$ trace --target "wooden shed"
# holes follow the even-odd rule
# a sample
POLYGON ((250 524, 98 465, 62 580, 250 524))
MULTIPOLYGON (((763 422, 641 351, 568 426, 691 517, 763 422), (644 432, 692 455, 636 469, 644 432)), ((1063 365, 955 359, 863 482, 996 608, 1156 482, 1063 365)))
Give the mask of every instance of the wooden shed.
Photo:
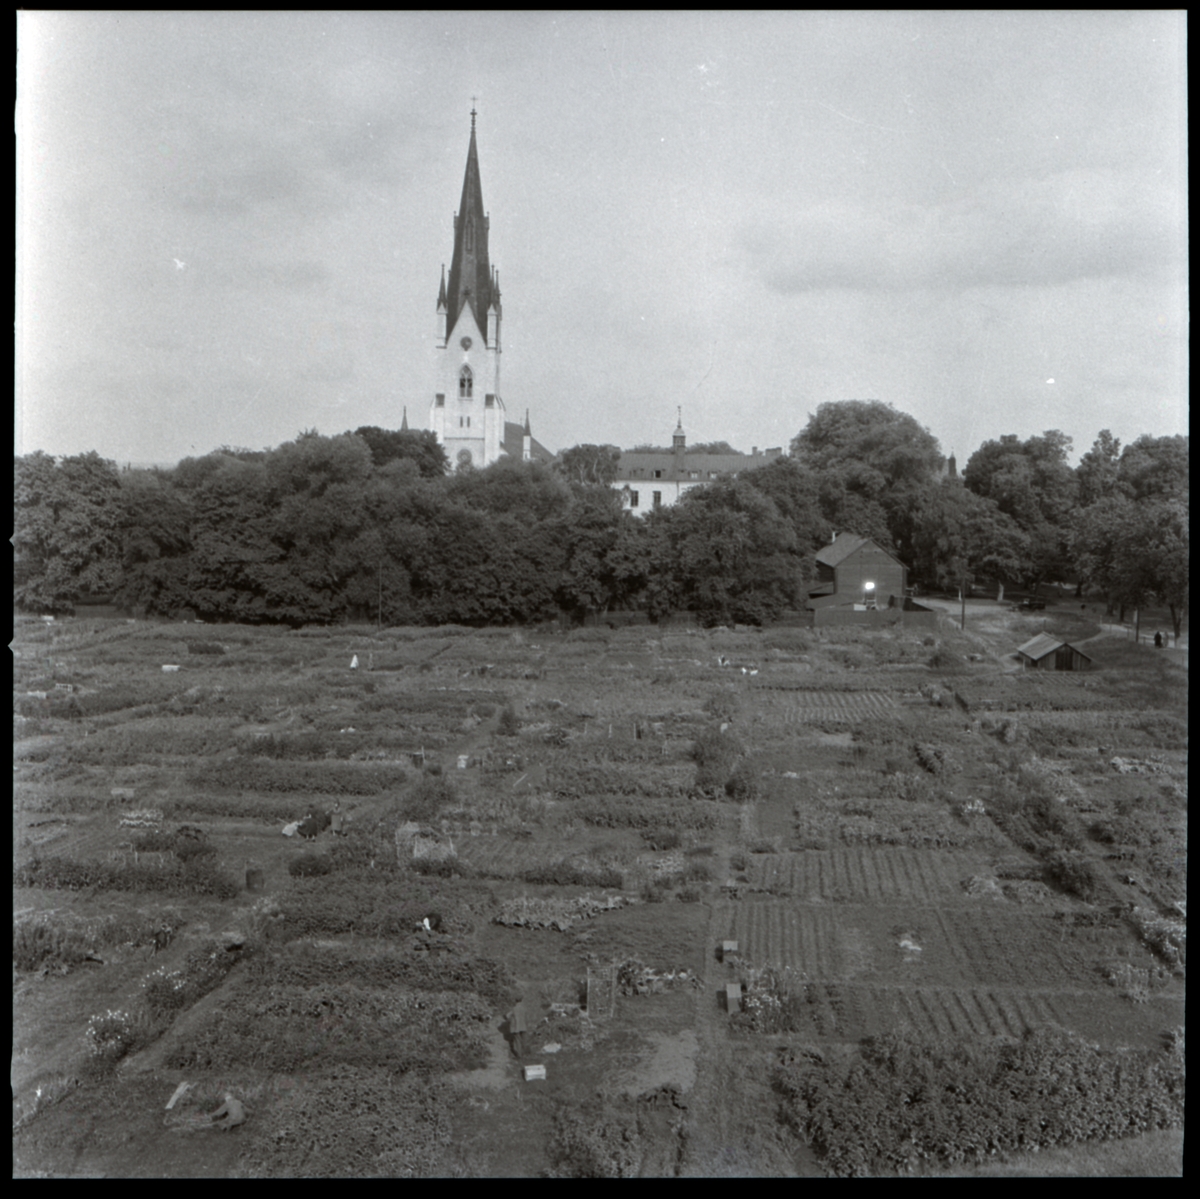
POLYGON ((1078 648, 1047 633, 1040 633, 1017 649, 1016 654, 1024 666, 1035 669, 1076 671, 1090 669, 1093 663, 1091 658, 1078 648))
POLYGON ((817 577, 809 592, 809 608, 850 605, 860 610, 871 610, 902 606, 905 594, 906 570, 902 563, 868 538, 842 532, 815 555, 817 577))

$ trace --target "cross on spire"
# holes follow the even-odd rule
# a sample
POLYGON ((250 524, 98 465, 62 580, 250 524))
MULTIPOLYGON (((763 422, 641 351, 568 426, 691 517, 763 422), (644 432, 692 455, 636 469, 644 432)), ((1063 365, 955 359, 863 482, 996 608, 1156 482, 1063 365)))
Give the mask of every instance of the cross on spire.
POLYGON ((478 97, 472 96, 471 124, 472 132, 475 130, 476 112, 475 104, 478 97))

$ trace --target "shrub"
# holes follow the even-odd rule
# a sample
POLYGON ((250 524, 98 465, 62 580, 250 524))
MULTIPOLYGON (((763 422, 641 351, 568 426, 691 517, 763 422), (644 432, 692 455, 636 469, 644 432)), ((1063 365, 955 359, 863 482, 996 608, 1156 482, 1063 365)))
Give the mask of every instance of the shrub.
POLYGON ((693 744, 691 755, 699 768, 709 770, 714 774, 722 774, 722 779, 728 776, 737 760, 744 754, 744 748, 738 738, 732 734, 715 727, 704 730, 693 744))
POLYGON ((92 1015, 84 1032, 92 1057, 115 1063, 148 1040, 148 1032, 144 1021, 140 1021, 131 1013, 121 1010, 109 1010, 104 1015, 92 1015))
POLYGON ((782 1060, 772 1080, 783 1101, 783 1120, 815 1149, 830 1173, 837 1175, 866 1175, 977 1163, 996 1153, 1132 1135, 1156 1129, 1182 1127, 1184 1095, 1183 1067, 1169 1053, 1129 1051, 1104 1052, 1059 1029, 1038 1029, 1016 1044, 930 1043, 908 1036, 891 1034, 862 1041, 859 1054, 846 1062, 809 1057, 782 1060))
POLYGON ((178 913, 168 908, 149 915, 136 913, 124 918, 113 916, 89 918, 62 912, 42 913, 13 921, 13 963, 18 970, 31 971, 48 962, 67 967, 76 965, 112 945, 154 945, 165 948, 183 921, 178 913))
POLYGON ((943 646, 936 648, 934 653, 927 662, 927 666, 933 670, 945 673, 952 673, 966 670, 966 664, 962 657, 943 646))
POLYGON ((231 898, 239 893, 239 887, 232 879, 220 872, 211 856, 203 856, 177 865, 155 866, 147 864, 118 865, 92 860, 78 860, 56 856, 32 860, 14 872, 14 885, 63 890, 81 890, 93 887, 98 890, 139 892, 163 891, 168 893, 210 895, 220 899, 231 898))
POLYGON ((222 983, 231 970, 249 954, 243 949, 230 950, 211 940, 190 951, 181 966, 173 970, 160 967, 145 980, 143 998, 148 1010, 157 1020, 173 1019, 176 1014, 190 1007, 222 983))
POLYGON ((588 801, 578 809, 580 820, 594 827, 644 829, 659 827, 668 822, 681 829, 714 829, 719 821, 719 813, 715 805, 691 800, 668 800, 657 802, 637 801, 616 797, 601 796, 588 801))
POLYGON ((733 688, 725 688, 710 696, 704 703, 703 710, 718 721, 727 722, 735 720, 742 714, 743 704, 740 696, 733 688))
POLYGON ((193 770, 187 777, 188 783, 197 787, 218 790, 369 796, 378 795, 397 788, 407 780, 408 774, 402 767, 393 765, 363 765, 347 762, 299 762, 264 760, 252 757, 240 756, 229 760, 207 763, 193 770))
POLYGON ((1094 864, 1082 853, 1066 851, 1055 851, 1047 859, 1047 879, 1060 889, 1089 903, 1094 901, 1105 889, 1102 877, 1094 864))
POLYGON ((403 797, 396 814, 400 819, 422 823, 429 823, 435 820, 442 810, 454 807, 457 803, 457 794, 446 777, 427 773, 422 775, 403 797))
POLYGON ((565 862, 558 862, 533 868, 520 874, 519 878, 526 883, 563 886, 594 886, 620 890, 623 885, 624 879, 620 871, 610 867, 598 867, 590 869, 573 865, 565 862))
POLYGON ((642 829, 641 837, 651 851, 657 852, 670 850, 679 847, 682 842, 681 834, 674 830, 654 829, 650 830, 642 829))
POLYGON ((725 791, 728 796, 738 802, 751 802, 758 798, 760 791, 758 775, 747 760, 738 761, 725 784, 725 791))
POLYGON ((288 872, 294 877, 310 877, 330 874, 334 868, 329 856, 313 853, 305 853, 289 861, 288 872))
POLYGON ((227 652, 219 643, 198 641, 196 642, 188 642, 187 646, 189 654, 200 655, 223 655, 227 652))
POLYGON ((521 723, 513 704, 510 700, 504 705, 499 718, 497 729, 498 734, 502 736, 515 736, 520 733, 521 723))
POLYGON ((454 1091, 445 1084, 417 1076, 401 1076, 379 1066, 360 1068, 341 1067, 334 1073, 312 1076, 266 1109, 243 1158, 250 1177, 407 1178, 436 1177, 442 1172, 445 1152, 451 1141, 454 1091))
POLYGON ((576 1113, 562 1109, 556 1114, 548 1153, 556 1178, 632 1178, 638 1175, 642 1155, 641 1138, 635 1113, 617 1111, 608 1106, 576 1113))

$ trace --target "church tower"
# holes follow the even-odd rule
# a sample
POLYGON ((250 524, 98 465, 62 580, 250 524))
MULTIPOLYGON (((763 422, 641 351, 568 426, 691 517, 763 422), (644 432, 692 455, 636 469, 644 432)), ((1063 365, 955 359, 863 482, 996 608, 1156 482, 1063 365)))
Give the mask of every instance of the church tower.
POLYGON ((476 111, 472 109, 469 147, 459 209, 454 219, 454 244, 448 280, 443 266, 437 304, 438 338, 436 350, 435 389, 428 425, 445 449, 452 468, 488 466, 504 454, 505 408, 500 396, 499 373, 501 308, 498 275, 490 263, 488 252, 489 218, 483 206, 475 131, 476 111))

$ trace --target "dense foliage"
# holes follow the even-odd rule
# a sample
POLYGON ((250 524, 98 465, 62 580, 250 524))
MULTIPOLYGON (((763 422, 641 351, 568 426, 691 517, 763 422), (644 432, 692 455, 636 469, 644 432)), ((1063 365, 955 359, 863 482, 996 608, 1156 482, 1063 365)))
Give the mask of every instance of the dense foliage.
MULTIPOLYGON (((430 433, 367 427, 329 438, 310 431, 271 451, 219 450, 168 470, 120 470, 94 453, 56 459, 39 452, 15 460, 14 599, 20 609, 67 613, 87 598, 107 597, 137 613, 169 615, 188 610, 209 620, 305 624, 367 619, 390 625, 527 623, 637 608, 654 620, 688 610, 706 624, 763 623, 802 603, 817 550, 839 531, 869 536, 905 561, 915 582, 950 588, 1076 579, 1122 609, 1156 601, 1170 607, 1178 634, 1189 600, 1188 438, 1144 436, 1125 448, 1105 429, 1074 470, 1067 463, 1071 440, 1055 429, 1024 440, 1010 434, 986 443, 970 456, 961 479, 948 475, 937 440, 908 415, 878 400, 822 404, 791 443, 792 455, 688 491, 679 502, 640 518, 623 509, 612 484, 619 454, 613 446, 579 445, 564 452, 554 466, 503 459, 488 468, 447 474, 444 453, 430 433)), ((85 703, 70 697, 53 701, 62 708, 85 703)), ((190 653, 220 652, 197 641, 190 653)))
POLYGON ((774 1077, 790 1126, 815 1148, 833 1175, 870 1175, 976 1162, 1001 1151, 1027 1151, 1080 1141, 1110 1139, 1158 1129, 1182 1127, 1184 1100, 1183 1038, 1173 1038, 1167 1052, 1120 1051, 1107 1053, 1060 1029, 1043 1029, 1028 1033, 1022 1041, 985 1044, 930 1044, 902 1034, 869 1038, 850 1062, 785 1058, 774 1077))

